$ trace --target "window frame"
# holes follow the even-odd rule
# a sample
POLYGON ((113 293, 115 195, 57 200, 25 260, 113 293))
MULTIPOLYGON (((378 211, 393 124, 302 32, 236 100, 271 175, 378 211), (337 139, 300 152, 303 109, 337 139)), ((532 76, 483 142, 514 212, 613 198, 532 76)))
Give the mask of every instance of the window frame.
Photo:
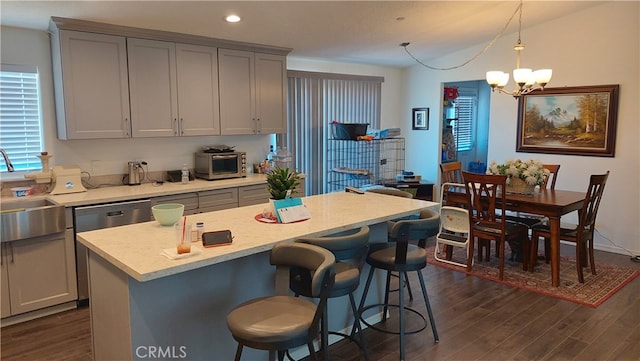
MULTIPOLYGON (((34 65, 12 64, 0 64, 0 78, 3 82, 0 92, 0 133, 0 147, 6 151, 14 167, 15 172, 8 172, 4 159, 0 163, 0 173, 3 179, 14 179, 22 178, 27 172, 42 171, 42 163, 37 157, 45 147, 45 140, 42 107, 42 95, 39 68, 34 65), (17 127, 18 132, 22 131, 25 135, 21 145, 7 145, 14 138, 18 140, 19 136, 3 136, 13 124, 9 124, 7 120, 7 112, 13 106, 18 106, 21 104, 27 104, 15 118, 23 118, 24 128, 17 127), (31 87, 26 87, 22 94, 27 94, 27 99, 20 101, 18 96, 13 99, 6 96, 2 91, 6 89, 5 77, 11 77, 4 73, 16 73, 21 82, 31 83, 31 87), (8 101, 16 101, 12 104, 6 103, 8 101), (22 74, 32 74, 32 76, 26 76, 22 74)), ((20 123, 20 120, 12 120, 13 123, 20 123)))
POLYGON ((457 152, 473 151, 475 145, 478 110, 478 96, 477 92, 461 90, 460 89, 458 98, 456 100, 457 103, 456 108, 456 124, 454 128, 454 138, 456 142, 456 146, 457 152), (468 111, 465 109, 461 109, 461 104, 464 100, 465 104, 467 99, 471 104, 468 111), (461 132, 464 137, 465 143, 461 142, 461 132), (461 117, 462 114, 469 114, 469 116, 461 117), (462 133, 461 129, 466 129, 462 133))

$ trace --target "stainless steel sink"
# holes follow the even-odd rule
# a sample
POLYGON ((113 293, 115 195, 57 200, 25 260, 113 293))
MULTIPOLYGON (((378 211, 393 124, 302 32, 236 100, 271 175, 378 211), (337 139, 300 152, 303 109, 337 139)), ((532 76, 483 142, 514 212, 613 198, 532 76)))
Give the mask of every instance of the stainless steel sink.
POLYGON ((33 199, 2 201, 2 208, 0 211, 1 242, 6 242, 24 239, 57 233, 65 231, 65 217, 64 206, 54 205, 41 198, 33 199))

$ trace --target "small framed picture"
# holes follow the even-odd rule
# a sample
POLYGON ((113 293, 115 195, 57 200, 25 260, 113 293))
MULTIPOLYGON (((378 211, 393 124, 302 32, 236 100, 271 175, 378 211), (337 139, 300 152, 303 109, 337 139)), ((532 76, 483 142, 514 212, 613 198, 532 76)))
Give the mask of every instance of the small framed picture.
POLYGON ((412 123, 412 130, 429 130, 429 108, 413 108, 412 113, 413 117, 412 118, 413 122, 412 123))

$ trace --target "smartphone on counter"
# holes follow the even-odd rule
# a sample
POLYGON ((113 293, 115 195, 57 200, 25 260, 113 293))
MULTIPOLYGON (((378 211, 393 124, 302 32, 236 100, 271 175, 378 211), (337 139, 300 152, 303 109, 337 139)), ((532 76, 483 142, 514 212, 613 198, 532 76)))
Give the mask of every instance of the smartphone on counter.
POLYGON ((230 230, 223 230, 219 231, 215 231, 205 232, 202 235, 202 241, 204 247, 214 247, 219 246, 228 245, 232 244, 233 237, 230 230))

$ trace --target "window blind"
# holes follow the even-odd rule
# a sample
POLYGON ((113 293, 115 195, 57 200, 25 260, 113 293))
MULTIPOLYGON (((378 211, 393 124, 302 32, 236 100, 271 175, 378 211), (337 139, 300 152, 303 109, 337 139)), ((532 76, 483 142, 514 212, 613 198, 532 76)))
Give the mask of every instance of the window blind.
MULTIPOLYGON (((39 91, 39 80, 36 66, 2 65, 0 71, 0 147, 6 151, 16 171, 29 171, 41 169, 41 163, 38 157, 43 147, 39 91)), ((0 162, 0 172, 7 172, 7 167, 4 161, 0 162)))
POLYGON ((330 123, 334 120, 346 123, 369 123, 369 128, 380 128, 382 77, 375 77, 307 72, 290 71, 288 77, 288 100, 287 133, 278 135, 277 140, 278 144, 286 147, 292 152, 296 170, 305 173, 305 194, 310 195, 327 192, 327 162, 326 158, 327 148, 327 140, 332 136, 330 123))
POLYGON ((469 96, 461 95, 456 100, 458 103, 457 126, 453 128, 456 133, 454 136, 457 142, 456 147, 458 151, 467 151, 473 149, 474 133, 474 127, 477 111, 476 106, 477 100, 477 96, 469 96))

